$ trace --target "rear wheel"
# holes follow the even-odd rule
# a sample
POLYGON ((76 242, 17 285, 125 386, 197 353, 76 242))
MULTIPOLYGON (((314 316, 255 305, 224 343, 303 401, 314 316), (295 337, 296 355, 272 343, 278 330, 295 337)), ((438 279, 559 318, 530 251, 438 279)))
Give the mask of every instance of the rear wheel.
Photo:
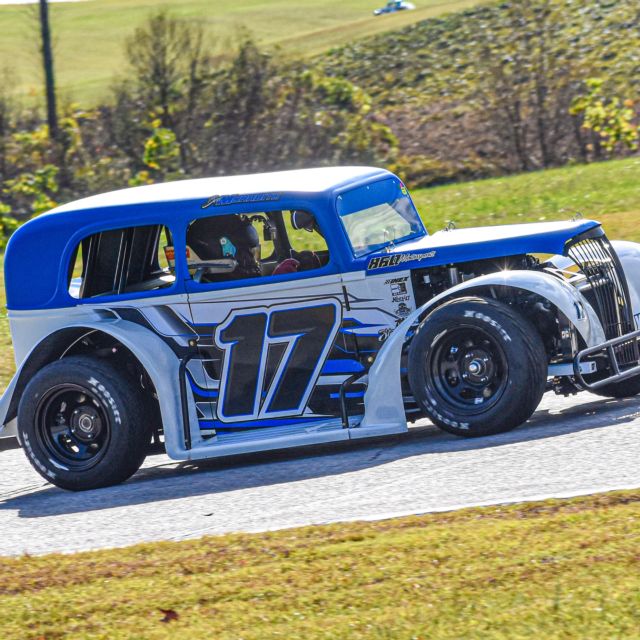
POLYGON ((503 303, 483 298, 463 298, 448 303, 437 309, 422 321, 410 346, 408 365, 409 381, 415 398, 432 421, 444 430, 454 434, 469 437, 489 435, 510 430, 528 419, 538 405, 545 390, 547 373, 547 357, 541 338, 529 321, 503 303))
POLYGON ((112 485, 124 481, 138 469, 144 459, 151 435, 145 419, 144 400, 136 384, 106 361, 86 356, 72 356, 47 365, 28 384, 22 396, 18 411, 18 428, 22 445, 31 464, 48 481, 62 488, 72 490, 84 490, 112 485))

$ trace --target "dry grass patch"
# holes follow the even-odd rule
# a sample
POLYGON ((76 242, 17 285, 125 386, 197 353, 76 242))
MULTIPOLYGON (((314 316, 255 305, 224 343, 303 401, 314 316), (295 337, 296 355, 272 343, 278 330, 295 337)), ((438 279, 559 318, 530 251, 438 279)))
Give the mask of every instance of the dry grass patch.
POLYGON ((145 544, 125 549, 64 556, 27 557, 0 560, 0 627, 2 638, 239 638, 252 639, 275 638, 585 638, 640 637, 640 491, 627 491, 591 497, 503 507, 482 508, 372 523, 353 523, 249 535, 230 535, 176 543, 145 544))

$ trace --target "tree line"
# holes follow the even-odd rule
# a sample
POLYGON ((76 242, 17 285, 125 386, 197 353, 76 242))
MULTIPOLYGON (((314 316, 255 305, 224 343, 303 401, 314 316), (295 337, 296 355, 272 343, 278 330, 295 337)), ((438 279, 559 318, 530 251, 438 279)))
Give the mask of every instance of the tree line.
POLYGON ((516 0, 485 5, 410 26, 401 31, 350 44, 331 52, 323 59, 323 69, 329 74, 349 79, 371 93, 379 110, 384 113, 398 139, 400 155, 394 166, 408 174, 414 184, 426 185, 443 181, 542 169, 577 162, 590 162, 637 151, 638 97, 640 90, 640 6, 636 0, 516 0))
POLYGON ((210 56, 203 30, 183 23, 161 10, 135 31, 125 45, 128 64, 124 77, 114 82, 108 102, 91 110, 68 106, 61 112, 55 140, 37 112, 20 109, 6 89, 0 95, 0 237, 7 238, 18 223, 64 202, 101 191, 174 179, 340 164, 368 164, 388 166, 414 186, 556 166, 574 161, 585 162, 638 151, 638 108, 632 97, 638 88, 603 70, 571 47, 566 11, 555 0, 536 0, 529 3, 506 3, 474 12, 475 40, 453 45, 448 37, 462 26, 466 14, 412 28, 385 47, 376 40, 305 62, 286 60, 260 48, 247 33, 240 33, 232 53, 223 60, 210 56), (429 46, 400 56, 421 32, 427 28, 429 46))
POLYGON ((175 179, 337 164, 384 164, 394 153, 395 139, 389 127, 377 120, 368 95, 348 81, 323 74, 319 69, 286 62, 258 47, 249 34, 240 33, 230 59, 220 62, 207 53, 203 30, 180 22, 163 11, 152 16, 145 25, 135 30, 125 46, 129 68, 124 78, 114 82, 109 102, 91 110, 68 106, 59 117, 57 139, 52 139, 47 126, 36 113, 18 109, 8 93, 0 94, 0 212, 6 237, 18 222, 52 208, 55 204, 100 191, 175 179))

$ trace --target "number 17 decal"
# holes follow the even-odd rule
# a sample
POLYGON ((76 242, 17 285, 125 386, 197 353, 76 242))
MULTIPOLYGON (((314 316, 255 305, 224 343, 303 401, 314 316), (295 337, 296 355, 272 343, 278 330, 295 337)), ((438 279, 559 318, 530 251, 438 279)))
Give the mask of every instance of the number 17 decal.
POLYGON ((342 306, 337 299, 235 310, 215 330, 214 341, 224 354, 217 411, 218 419, 227 423, 302 415, 334 341, 341 323, 342 306))

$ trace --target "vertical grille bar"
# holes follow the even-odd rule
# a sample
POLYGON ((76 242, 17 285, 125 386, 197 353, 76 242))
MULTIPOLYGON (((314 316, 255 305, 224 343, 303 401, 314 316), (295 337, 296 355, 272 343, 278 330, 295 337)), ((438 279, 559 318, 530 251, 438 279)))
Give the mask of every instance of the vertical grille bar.
MULTIPOLYGON (((636 327, 631 306, 626 279, 618 258, 603 231, 599 227, 576 238, 567 245, 565 253, 578 267, 587 280, 588 286, 582 292, 594 308, 602 324, 607 341, 634 331, 636 327)), ((637 340, 616 347, 619 364, 624 365, 638 362, 638 351, 637 340)))

